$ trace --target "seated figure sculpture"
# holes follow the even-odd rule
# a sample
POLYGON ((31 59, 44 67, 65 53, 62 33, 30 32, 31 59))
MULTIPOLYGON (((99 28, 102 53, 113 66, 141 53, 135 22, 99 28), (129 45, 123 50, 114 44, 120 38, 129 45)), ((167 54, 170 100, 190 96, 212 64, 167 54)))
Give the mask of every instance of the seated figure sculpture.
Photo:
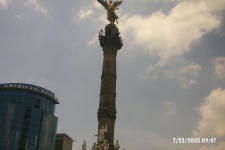
POLYGON ((104 141, 101 147, 102 147, 102 150, 108 150, 109 146, 108 142, 105 138, 104 141))
POLYGON ((115 150, 119 150, 120 149, 119 142, 117 139, 115 145, 114 143, 114 148, 115 150))
POLYGON ((105 138, 106 133, 108 132, 107 128, 107 124, 104 128, 104 126, 101 126, 99 132, 98 137, 98 141, 101 143, 103 143, 105 138))
POLYGON ((97 150, 97 144, 94 142, 92 146, 92 149, 90 150, 97 150))

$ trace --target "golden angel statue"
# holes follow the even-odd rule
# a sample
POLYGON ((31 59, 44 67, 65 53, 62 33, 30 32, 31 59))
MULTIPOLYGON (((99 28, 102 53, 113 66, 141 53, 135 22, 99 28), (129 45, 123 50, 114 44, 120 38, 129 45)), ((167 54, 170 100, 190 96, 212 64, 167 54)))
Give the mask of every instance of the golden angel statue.
POLYGON ((116 9, 117 11, 118 7, 122 2, 122 0, 120 1, 112 2, 112 0, 109 0, 109 2, 106 0, 97 0, 107 11, 107 18, 110 22, 114 24, 116 20, 117 24, 118 23, 117 19, 120 18, 116 15, 115 11, 116 9))

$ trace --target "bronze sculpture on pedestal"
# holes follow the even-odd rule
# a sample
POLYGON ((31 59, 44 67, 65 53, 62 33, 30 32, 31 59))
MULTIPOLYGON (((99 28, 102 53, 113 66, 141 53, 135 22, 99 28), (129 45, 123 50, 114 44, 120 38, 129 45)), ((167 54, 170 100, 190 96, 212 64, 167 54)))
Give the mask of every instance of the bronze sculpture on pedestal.
POLYGON ((114 24, 115 21, 118 23, 117 19, 120 18, 116 15, 115 10, 119 9, 118 8, 118 6, 123 2, 121 1, 112 2, 112 0, 109 1, 109 2, 106 0, 97 0, 107 11, 107 18, 110 22, 114 24))
POLYGON ((96 0, 100 3, 107 9, 107 13, 108 17, 106 18, 111 22, 105 26, 105 32, 102 28, 99 33, 99 38, 100 44, 103 49, 103 53, 104 57, 103 61, 101 81, 101 86, 99 106, 98 113, 98 134, 97 144, 94 143, 92 147, 93 150, 119 150, 118 141, 114 146, 114 129, 116 117, 116 61, 117 51, 121 49, 123 45, 119 30, 115 24, 114 25, 115 21, 118 23, 117 19, 120 18, 116 15, 115 11, 122 1, 118 1, 113 3, 111 0, 108 3, 107 0, 96 0))

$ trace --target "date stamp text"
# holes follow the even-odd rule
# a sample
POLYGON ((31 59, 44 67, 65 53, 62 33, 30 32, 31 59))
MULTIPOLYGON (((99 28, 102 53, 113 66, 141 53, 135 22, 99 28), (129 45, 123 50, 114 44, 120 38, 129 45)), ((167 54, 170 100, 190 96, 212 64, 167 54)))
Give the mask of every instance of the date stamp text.
POLYGON ((207 138, 198 138, 182 137, 173 137, 172 139, 172 143, 177 144, 215 144, 216 142, 216 138, 211 138, 213 137, 207 138))

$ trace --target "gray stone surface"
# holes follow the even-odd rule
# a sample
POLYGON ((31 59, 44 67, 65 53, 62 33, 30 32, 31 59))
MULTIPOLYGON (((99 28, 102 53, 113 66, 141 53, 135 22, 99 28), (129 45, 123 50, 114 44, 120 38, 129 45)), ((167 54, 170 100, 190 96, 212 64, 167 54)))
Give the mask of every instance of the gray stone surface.
MULTIPOLYGON (((105 134, 105 141, 106 139, 109 145, 109 150, 114 150, 114 128, 116 117, 116 105, 115 107, 116 101, 116 62, 117 50, 121 49, 122 45, 123 45, 122 42, 119 31, 115 24, 109 23, 111 24, 106 25, 105 30, 105 34, 103 30, 100 31, 99 36, 100 44, 103 49, 103 56, 104 54, 103 63, 101 81, 101 87, 100 98, 98 114, 98 135, 100 135, 101 129, 102 126, 107 127, 107 131, 105 134)), ((98 141, 97 145, 102 144, 102 142, 98 137, 98 141)))

